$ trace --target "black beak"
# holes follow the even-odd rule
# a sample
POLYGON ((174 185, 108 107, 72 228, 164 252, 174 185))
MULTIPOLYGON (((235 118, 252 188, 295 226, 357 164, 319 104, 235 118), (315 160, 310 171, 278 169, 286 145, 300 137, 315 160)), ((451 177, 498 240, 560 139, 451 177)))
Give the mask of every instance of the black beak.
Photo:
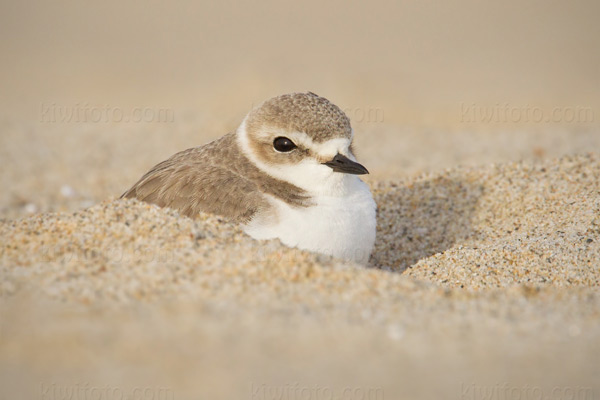
POLYGON ((324 163, 323 164, 328 166, 334 170, 332 171, 338 172, 352 174, 356 175, 369 174, 368 170, 362 165, 358 163, 353 161, 346 157, 338 153, 332 160, 324 163))

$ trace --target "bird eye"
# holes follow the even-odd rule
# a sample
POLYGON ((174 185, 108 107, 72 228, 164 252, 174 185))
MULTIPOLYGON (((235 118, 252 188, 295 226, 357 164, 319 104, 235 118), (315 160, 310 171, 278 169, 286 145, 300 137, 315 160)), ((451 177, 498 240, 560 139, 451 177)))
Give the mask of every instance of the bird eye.
POLYGON ((285 137, 278 137, 274 139, 273 145, 274 149, 279 152, 289 152, 296 148, 297 146, 289 139, 285 137))

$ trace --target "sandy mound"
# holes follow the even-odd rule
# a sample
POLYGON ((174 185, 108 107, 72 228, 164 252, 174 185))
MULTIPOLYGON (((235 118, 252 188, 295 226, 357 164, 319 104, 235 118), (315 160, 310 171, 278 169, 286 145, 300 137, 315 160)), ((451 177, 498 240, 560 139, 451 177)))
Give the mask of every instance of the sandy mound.
POLYGON ((600 163, 597 156, 589 154, 585 156, 565 157, 556 162, 504 164, 484 169, 456 169, 410 181, 377 185, 375 190, 379 206, 379 239, 375 255, 376 265, 400 271, 410 268, 406 273, 410 276, 432 281, 444 286, 476 289, 486 287, 493 288, 516 284, 565 286, 570 285, 599 286, 600 244, 597 237, 600 232, 600 163))
POLYGON ((377 244, 369 269, 281 246, 277 241, 257 242, 217 217, 205 215, 194 221, 172 211, 131 200, 108 201, 76 213, 42 214, 18 220, 4 220, 0 226, 2 249, 2 317, 0 353, 6 394, 25 393, 22 398, 47 390, 61 390, 88 381, 92 386, 111 385, 132 391, 142 383, 157 382, 151 389, 167 388, 174 398, 193 398, 201 392, 205 398, 267 398, 267 390, 326 387, 339 395, 347 387, 383 392, 385 398, 434 396, 452 389, 455 398, 499 382, 535 382, 545 390, 559 378, 591 388, 598 374, 600 283, 600 160, 591 154, 538 163, 512 163, 477 169, 454 169, 408 179, 378 182, 372 187, 379 207, 377 244), (437 383, 424 393, 420 384, 430 380, 433 373, 437 383))
MULTIPOLYGON (((378 207, 378 237, 370 266, 434 282, 442 286, 467 288, 500 287, 516 284, 565 286, 569 285, 598 286, 600 257, 600 161, 593 155, 561 158, 557 163, 533 164, 517 163, 481 169, 457 169, 402 181, 377 183, 373 189, 378 207)), ((348 267, 339 261, 282 246, 277 241, 260 242, 250 239, 235 226, 208 214, 196 220, 181 217, 174 211, 130 200, 115 200, 72 214, 43 214, 2 224, 3 262, 8 279, 3 286, 11 293, 22 279, 29 284, 38 280, 47 291, 60 298, 72 296, 87 300, 138 298, 175 294, 216 283, 219 288, 232 286, 230 276, 238 276, 249 282, 276 283, 281 278, 300 277, 311 280, 324 274, 327 281, 337 281, 333 272, 346 276, 348 267), (118 280, 127 284, 112 287, 118 280)))

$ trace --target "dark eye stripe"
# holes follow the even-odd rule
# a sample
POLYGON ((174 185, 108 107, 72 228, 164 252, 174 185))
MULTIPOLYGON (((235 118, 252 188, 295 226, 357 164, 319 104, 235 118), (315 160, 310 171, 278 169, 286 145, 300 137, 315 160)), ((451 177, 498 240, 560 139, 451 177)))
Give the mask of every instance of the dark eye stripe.
POLYGON ((273 146, 276 151, 281 152, 289 152, 293 150, 298 147, 291 140, 285 137, 278 137, 274 139, 273 146))

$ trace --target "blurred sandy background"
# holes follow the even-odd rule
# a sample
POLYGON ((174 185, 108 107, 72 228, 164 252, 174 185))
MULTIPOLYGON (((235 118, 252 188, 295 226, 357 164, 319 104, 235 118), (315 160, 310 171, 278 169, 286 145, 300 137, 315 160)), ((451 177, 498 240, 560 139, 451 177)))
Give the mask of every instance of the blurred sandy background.
POLYGON ((1 156, 6 166, 0 176, 4 186, 13 188, 2 193, 2 215, 22 215, 22 207, 31 203, 29 210, 54 210, 45 199, 54 196, 54 205, 62 204, 60 189, 68 195, 74 191, 89 202, 119 194, 148 167, 179 150, 204 143, 234 129, 249 109, 267 98, 286 92, 311 90, 330 99, 348 112, 356 129, 359 155, 375 176, 407 174, 462 164, 477 165, 491 162, 550 156, 600 148, 597 130, 600 118, 600 27, 597 21, 600 5, 594 1, 543 1, 485 4, 475 1, 445 2, 338 2, 316 3, 272 2, 223 4, 216 2, 106 2, 90 4, 63 2, 3 2, 1 7, 0 50, 4 57, 0 67, 1 156), (134 109, 150 112, 135 120, 134 109))
POLYGON ((198 145, 234 129, 250 108, 265 99, 286 92, 311 90, 330 99, 348 112, 356 129, 359 155, 375 176, 406 174, 462 164, 478 165, 490 162, 549 156, 600 148, 597 130, 600 118, 600 27, 597 21, 600 5, 594 1, 514 1, 486 4, 477 1, 441 2, 268 2, 252 3, 186 2, 101 2, 90 4, 71 2, 3 2, 1 8, 0 41, 0 103, 2 158, 6 166, 1 176, 3 185, 14 189, 3 193, 3 215, 19 214, 19 204, 38 203, 36 209, 49 209, 42 204, 47 196, 60 198, 59 189, 65 185, 94 202, 120 193, 144 170, 178 150, 198 145), (133 123, 135 109, 149 110, 149 117, 133 123), (35 189, 42 198, 30 199, 28 193, 35 189), (98 174, 111 179, 94 179, 98 174), (85 160, 85 169, 77 162, 85 160))
POLYGON ((596 1, 510 1, 490 4, 476 1, 440 2, 311 2, 267 1, 255 3, 128 1, 112 1, 83 4, 76 2, 3 2, 0 46, 3 56, 1 80, 3 113, 13 117, 14 110, 29 111, 29 117, 37 121, 41 102, 107 104, 114 106, 164 106, 178 110, 223 108, 226 116, 237 122, 251 104, 284 92, 311 90, 330 97, 346 107, 380 107, 385 109, 386 121, 419 126, 460 123, 460 102, 487 105, 509 102, 514 106, 587 106, 597 110, 600 103, 600 27, 597 20, 600 6, 596 1))
MULTIPOLYGON (((373 387, 384 387, 388 398, 439 398, 419 391, 419 384, 435 382, 452 390, 446 398, 477 398, 474 391, 511 381, 520 388, 533 382, 589 387, 598 373, 599 251, 598 157, 552 160, 556 157, 600 151, 600 1, 389 1, 138 2, 0 1, 0 185, 0 236, 4 237, 0 321, 0 399, 61 398, 41 385, 56 383, 59 390, 87 382, 124 388, 163 385, 176 390, 176 398, 241 398, 254 398, 248 382, 279 387, 292 384, 373 387), (389 179, 377 195, 389 219, 376 255, 380 264, 398 272, 413 266, 411 277, 376 269, 339 271, 326 262, 299 255, 284 272, 254 259, 225 267, 230 277, 211 265, 189 240, 186 229, 210 232, 217 229, 139 206, 108 203, 79 215, 37 216, 42 212, 74 212, 117 197, 153 165, 180 150, 205 143, 235 128, 251 107, 276 94, 309 90, 328 98, 347 112, 355 127, 359 160, 372 172, 366 179, 374 187, 389 179), (83 245, 84 262, 63 263, 61 256, 39 259, 36 246, 55 240, 96 245, 107 239, 112 246, 127 248, 133 236, 153 246, 175 247, 179 282, 167 281, 161 265, 132 263, 108 264, 83 245), (122 234, 115 215, 128 219, 139 214, 150 221, 122 234), (468 269, 482 263, 505 273, 498 283, 468 269), (535 255, 513 237, 513 220, 524 224, 521 234, 539 254, 535 255), (490 288, 474 294, 460 290, 465 284, 490 288), (151 225, 171 228, 161 235, 149 233, 151 225), (566 208, 562 198, 575 199, 576 211, 566 208), (484 371, 489 381, 473 380, 477 371, 484 371), (33 294, 12 298, 31 285, 33 294), (186 297, 184 304, 170 302, 178 294, 186 297), (507 250, 518 262, 506 261, 507 250), (561 225, 571 223, 566 237, 561 225)), ((214 245, 220 258, 241 250, 226 239, 214 245)), ((237 246, 254 246, 240 233, 231 233, 237 246)))

